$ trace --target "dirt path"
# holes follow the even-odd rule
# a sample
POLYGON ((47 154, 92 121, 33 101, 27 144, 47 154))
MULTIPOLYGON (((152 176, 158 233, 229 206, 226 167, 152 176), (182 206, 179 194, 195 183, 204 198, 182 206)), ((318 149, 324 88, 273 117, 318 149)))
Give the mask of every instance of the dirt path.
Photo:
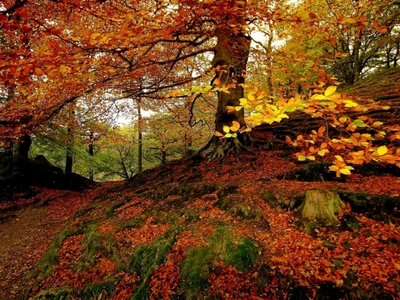
POLYGON ((22 299, 21 290, 23 288, 25 275, 30 271, 46 250, 49 243, 54 237, 60 229, 68 220, 62 220, 49 222, 47 219, 48 206, 41 207, 27 207, 11 213, 9 217, 2 221, 0 225, 0 234, 1 238, 0 249, 0 299, 22 299))
POLYGON ((38 188, 40 194, 31 198, 16 201, 13 207, 5 208, 0 206, 0 300, 24 299, 23 291, 26 286, 25 278, 44 254, 53 238, 69 222, 76 212, 82 209, 92 202, 93 200, 108 185, 103 185, 95 190, 82 193, 38 188))

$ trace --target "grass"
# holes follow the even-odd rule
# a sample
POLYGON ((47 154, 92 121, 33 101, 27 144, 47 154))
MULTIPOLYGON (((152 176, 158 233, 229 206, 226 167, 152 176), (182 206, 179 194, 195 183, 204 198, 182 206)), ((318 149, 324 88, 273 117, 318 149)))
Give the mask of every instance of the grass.
POLYGON ((28 275, 28 279, 35 278, 37 282, 39 282, 48 277, 52 271, 55 265, 59 264, 59 251, 63 240, 71 236, 80 234, 81 232, 73 231, 71 227, 67 226, 66 228, 57 235, 49 247, 44 256, 37 264, 33 272, 28 275))
POLYGON ((166 259, 166 257, 176 240, 176 236, 180 233, 180 228, 172 228, 152 243, 147 245, 140 246, 133 254, 129 263, 129 273, 136 273, 141 283, 133 295, 133 299, 147 299, 150 294, 150 290, 148 284, 149 279, 156 267, 164 263, 166 259))
POLYGON ((244 237, 241 243, 236 246, 231 252, 230 251, 226 260, 227 264, 234 266, 238 270, 243 272, 247 272, 255 266, 258 261, 261 250, 261 246, 252 239, 248 237, 244 237))
POLYGON ((115 291, 116 287, 114 282, 109 281, 105 282, 97 283, 87 286, 81 291, 80 296, 83 299, 103 299, 102 295, 106 295, 108 297, 115 295, 115 291))

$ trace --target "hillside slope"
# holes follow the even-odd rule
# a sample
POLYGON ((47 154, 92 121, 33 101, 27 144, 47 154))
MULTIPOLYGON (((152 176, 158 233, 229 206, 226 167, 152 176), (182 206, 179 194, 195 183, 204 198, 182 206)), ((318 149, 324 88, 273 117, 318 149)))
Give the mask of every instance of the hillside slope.
MULTIPOLYGON (((380 171, 357 174, 338 180, 328 171, 325 163, 297 164, 286 145, 283 150, 267 150, 252 148, 252 153, 217 161, 207 161, 198 156, 172 162, 166 165, 141 173, 128 182, 104 183, 93 189, 82 192, 70 192, 33 187, 15 197, 15 201, 0 201, 0 299, 297 299, 400 299, 400 178, 380 171), (338 216, 339 224, 323 228, 321 222, 302 219, 296 209, 304 199, 305 191, 315 189, 331 190, 338 193, 347 206, 338 216)), ((375 95, 375 90, 364 93, 364 85, 373 86, 367 78, 363 84, 347 92, 370 98, 386 97, 384 101, 396 100, 396 92, 386 91, 375 95)), ((266 132, 261 128, 253 133, 263 138, 266 132)))
MULTIPOLYGON (((345 182, 313 182, 311 167, 295 164, 280 151, 265 151, 254 149, 258 155, 244 155, 239 158, 230 157, 224 161, 204 161, 198 157, 174 162, 136 176, 131 182, 103 186, 81 196, 86 207, 77 213, 51 242, 46 253, 22 283, 16 287, 11 284, 3 291, 4 299, 121 299, 227 299, 377 299, 389 299, 400 296, 400 251, 399 200, 400 182, 398 176, 364 177, 355 175, 345 182), (339 227, 319 228, 317 223, 300 220, 292 210, 306 189, 336 189, 349 205, 341 215, 339 227), (295 173, 299 179, 289 180, 284 177, 293 178, 295 173), (305 174, 308 181, 300 181, 305 174), (307 173, 296 173, 305 168, 307 173)), ((79 200, 79 193, 58 195, 66 202, 79 200)), ((62 214, 62 206, 58 205, 58 215, 62 214)), ((320 167, 315 178, 320 178, 320 167)))
POLYGON ((346 92, 353 95, 363 98, 368 99, 373 99, 378 101, 383 100, 390 100, 395 103, 395 102, 400 101, 400 67, 395 67, 397 68, 392 68, 375 73, 368 76, 364 79, 359 81, 351 87, 346 88, 346 92))

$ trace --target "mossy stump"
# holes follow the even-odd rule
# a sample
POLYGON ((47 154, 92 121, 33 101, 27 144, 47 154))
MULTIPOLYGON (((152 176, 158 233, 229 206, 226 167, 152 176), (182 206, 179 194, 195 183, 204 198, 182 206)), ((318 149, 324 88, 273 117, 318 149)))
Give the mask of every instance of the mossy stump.
POLYGON ((338 219, 336 214, 346 207, 346 204, 342 201, 337 193, 331 191, 325 190, 316 189, 312 190, 307 190, 305 193, 305 199, 301 206, 297 209, 301 213, 301 217, 307 219, 311 221, 317 221, 322 222, 325 226, 334 225, 338 223, 338 219))

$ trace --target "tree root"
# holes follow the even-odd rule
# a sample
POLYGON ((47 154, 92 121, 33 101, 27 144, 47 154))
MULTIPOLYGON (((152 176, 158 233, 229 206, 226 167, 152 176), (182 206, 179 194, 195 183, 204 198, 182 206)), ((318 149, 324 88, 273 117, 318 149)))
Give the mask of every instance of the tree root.
POLYGON ((244 152, 255 154, 254 152, 249 149, 247 145, 252 145, 252 140, 250 135, 245 135, 242 139, 236 138, 230 138, 219 140, 212 139, 204 148, 199 151, 199 154, 211 160, 224 158, 232 154, 234 155, 238 155, 244 152))

